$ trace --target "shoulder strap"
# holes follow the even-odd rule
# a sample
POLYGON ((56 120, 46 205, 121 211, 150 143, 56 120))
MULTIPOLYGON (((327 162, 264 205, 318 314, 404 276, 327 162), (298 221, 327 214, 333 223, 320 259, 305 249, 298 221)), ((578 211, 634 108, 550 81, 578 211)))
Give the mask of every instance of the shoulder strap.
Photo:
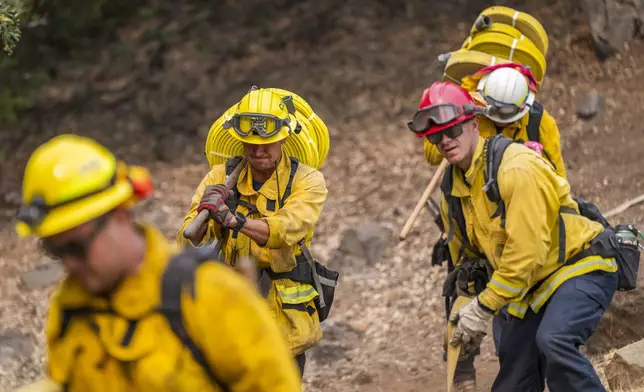
POLYGON ((184 326, 181 303, 181 296, 185 289, 193 298, 195 294, 194 286, 196 270, 203 261, 210 260, 215 260, 217 257, 209 247, 195 248, 190 247, 184 249, 181 253, 172 258, 167 267, 162 278, 161 295, 161 305, 159 310, 166 318, 172 330, 186 348, 190 350, 194 358, 208 375, 211 381, 225 391, 230 389, 219 379, 207 362, 202 352, 189 335, 184 326))
POLYGON ((291 162, 291 168, 289 178, 284 194, 280 200, 280 209, 284 204, 286 200, 290 195, 292 191, 292 186, 294 178, 295 175, 298 169, 299 163, 298 159, 294 157, 289 157, 289 158, 291 162))
POLYGON ((501 227, 505 227, 505 206, 500 194, 497 181, 498 175, 498 170, 502 160, 505 151, 513 141, 501 135, 496 135, 487 139, 485 143, 484 153, 486 156, 486 169, 484 173, 485 177, 485 184, 483 188, 489 200, 498 205, 497 209, 491 218, 501 216, 501 227))
POLYGON ((534 102, 529 114, 529 118, 527 128, 528 140, 536 142, 540 142, 540 124, 543 114, 543 107, 539 102, 534 102))
POLYGON ((459 258, 462 256, 469 241, 467 234, 465 218, 461 202, 459 198, 451 195, 454 180, 453 177, 453 165, 450 164, 446 169, 440 188, 446 199, 448 204, 448 215, 452 220, 449 225, 449 229, 446 240, 448 243, 452 240, 454 233, 454 223, 455 221, 460 231, 462 242, 459 251, 459 258))
MULTIPOLYGON (((527 128, 528 139, 531 141, 540 142, 540 125, 544 110, 542 105, 535 101, 530 111, 528 123, 527 128)), ((556 165, 551 158, 547 151, 544 148, 543 154, 556 170, 556 165)))

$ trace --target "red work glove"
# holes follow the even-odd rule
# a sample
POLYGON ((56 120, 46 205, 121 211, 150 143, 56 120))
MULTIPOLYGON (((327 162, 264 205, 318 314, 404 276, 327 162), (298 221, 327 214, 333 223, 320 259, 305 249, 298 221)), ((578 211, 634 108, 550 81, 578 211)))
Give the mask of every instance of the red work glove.
POLYGON ((225 204, 231 192, 222 184, 216 185, 208 185, 205 189, 202 198, 198 207, 198 213, 205 209, 209 211, 211 216, 217 213, 221 206, 225 206, 225 204))
POLYGON ((212 219, 213 219, 221 226, 228 228, 233 228, 238 224, 235 214, 224 204, 219 207, 219 209, 213 214, 211 214, 212 219))

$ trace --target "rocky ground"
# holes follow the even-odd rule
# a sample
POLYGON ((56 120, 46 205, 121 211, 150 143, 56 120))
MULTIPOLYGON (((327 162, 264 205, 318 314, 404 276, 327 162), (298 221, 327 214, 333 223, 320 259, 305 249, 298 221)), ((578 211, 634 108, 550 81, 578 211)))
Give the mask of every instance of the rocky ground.
MULTIPOLYGON (((18 127, 0 133, 0 144, 8 158, 2 165, 0 189, 4 195, 0 233, 0 391, 6 391, 43 373, 43 327, 48 292, 63 272, 37 253, 34 242, 16 239, 12 226, 25 159, 37 144, 58 133, 72 132, 93 136, 131 162, 148 165, 156 177, 155 197, 140 208, 141 217, 161 226, 172 239, 197 184, 208 169, 202 148, 210 124, 252 84, 287 88, 304 97, 329 126, 332 148, 323 169, 330 195, 317 231, 313 253, 342 273, 331 318, 325 324, 325 340, 311 354, 305 376, 308 391, 444 391, 445 376, 442 358, 443 304, 440 294, 444 270, 430 266, 431 249, 438 231, 425 211, 404 243, 396 237, 434 171, 422 159, 422 142, 407 131, 404 122, 413 114, 422 90, 437 77, 435 55, 458 47, 477 14, 493 2, 460 0, 449 2, 338 0, 301 2, 248 0, 207 6, 156 1, 152 12, 145 12, 117 31, 115 41, 103 41, 94 55, 61 63, 57 79, 42 90, 37 108, 25 115, 18 127), (251 17, 242 7, 256 7, 251 17)), ((550 37, 547 78, 539 98, 559 123, 570 181, 576 193, 597 203, 604 211, 644 191, 644 166, 639 165, 640 110, 644 100, 641 81, 644 44, 637 41, 621 55, 604 62, 596 60, 581 5, 567 0, 525 1, 496 1, 530 13, 542 21, 550 37), (591 111, 591 119, 580 120, 577 111, 591 111)), ((618 295, 616 308, 605 320, 589 351, 600 358, 605 352, 644 337, 638 325, 640 292, 618 295)), ((488 341, 478 362, 480 390, 489 390, 497 366, 488 341)), ((616 218, 642 224, 644 207, 636 206, 616 218)))

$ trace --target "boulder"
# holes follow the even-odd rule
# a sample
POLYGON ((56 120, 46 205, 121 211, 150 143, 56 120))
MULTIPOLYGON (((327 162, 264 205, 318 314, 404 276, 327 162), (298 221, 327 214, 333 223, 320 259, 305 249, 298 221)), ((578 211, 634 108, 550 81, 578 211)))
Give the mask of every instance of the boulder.
POLYGON ((640 341, 630 344, 616 351, 612 357, 608 362, 604 370, 606 379, 611 389, 615 391, 620 390, 629 390, 634 387, 638 387, 644 384, 644 339, 640 341))

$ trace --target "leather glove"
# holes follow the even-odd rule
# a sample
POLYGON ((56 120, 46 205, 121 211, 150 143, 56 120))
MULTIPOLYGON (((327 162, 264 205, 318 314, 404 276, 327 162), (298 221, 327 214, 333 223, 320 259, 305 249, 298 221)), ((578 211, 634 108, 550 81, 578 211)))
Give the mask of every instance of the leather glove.
POLYGON ((483 308, 480 304, 476 296, 473 300, 451 316, 449 321, 456 324, 456 328, 453 336, 450 342, 453 346, 462 345, 461 352, 463 356, 471 353, 479 347, 483 338, 486 334, 487 329, 494 316, 494 314, 483 308))
POLYGON ((210 212, 211 216, 217 213, 221 206, 225 204, 227 200, 230 195, 230 191, 222 184, 215 185, 210 185, 206 186, 201 199, 200 203, 198 207, 198 213, 205 209, 210 212))

